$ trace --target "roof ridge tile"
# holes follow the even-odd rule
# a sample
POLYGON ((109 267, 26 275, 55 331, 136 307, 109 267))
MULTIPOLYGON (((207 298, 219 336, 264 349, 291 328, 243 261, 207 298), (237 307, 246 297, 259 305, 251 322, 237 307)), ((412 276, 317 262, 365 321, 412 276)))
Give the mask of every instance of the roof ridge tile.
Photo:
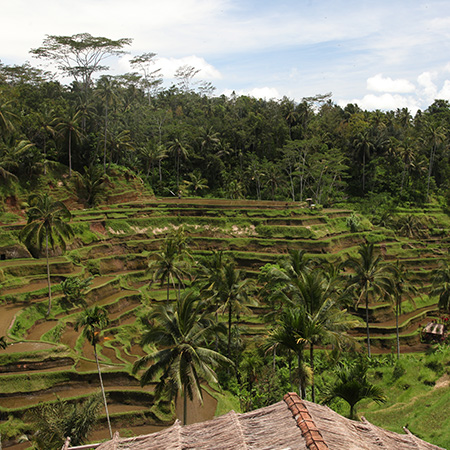
POLYGON ((305 404, 299 396, 294 391, 286 394, 283 398, 297 423, 297 425, 300 429, 306 441, 306 444, 309 450, 324 450, 329 449, 320 431, 315 424, 314 421, 305 404))

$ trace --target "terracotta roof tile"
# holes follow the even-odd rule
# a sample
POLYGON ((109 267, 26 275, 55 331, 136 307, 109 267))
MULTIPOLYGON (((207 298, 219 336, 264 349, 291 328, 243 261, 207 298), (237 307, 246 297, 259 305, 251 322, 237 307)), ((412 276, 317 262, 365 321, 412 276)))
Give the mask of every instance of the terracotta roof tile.
POLYGON ((313 450, 322 450, 329 449, 323 438, 322 434, 316 426, 305 404, 296 393, 289 393, 284 396, 284 400, 286 403, 298 425, 306 442, 308 449, 313 450))

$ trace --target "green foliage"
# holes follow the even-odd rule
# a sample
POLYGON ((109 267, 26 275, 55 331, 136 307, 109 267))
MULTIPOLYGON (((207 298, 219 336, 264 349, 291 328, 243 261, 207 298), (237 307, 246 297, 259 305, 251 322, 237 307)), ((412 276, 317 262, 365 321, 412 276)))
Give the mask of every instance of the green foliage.
POLYGON ((361 226, 361 222, 358 216, 353 212, 347 219, 347 225, 351 232, 355 233, 356 232, 361 231, 360 228, 361 226))
POLYGON ((92 283, 93 277, 83 279, 79 277, 70 277, 61 282, 61 286, 64 296, 60 301, 60 305, 65 309, 69 309, 78 306, 83 307, 87 305, 85 298, 86 291, 92 283))
POLYGON ((93 428, 97 420, 101 406, 101 400, 100 396, 93 396, 80 403, 69 403, 58 398, 56 402, 48 404, 42 404, 37 407, 33 413, 33 419, 35 423, 36 430, 39 430, 35 438, 38 449, 60 449, 69 435, 71 438, 71 445, 80 445, 85 443, 90 432, 93 428))

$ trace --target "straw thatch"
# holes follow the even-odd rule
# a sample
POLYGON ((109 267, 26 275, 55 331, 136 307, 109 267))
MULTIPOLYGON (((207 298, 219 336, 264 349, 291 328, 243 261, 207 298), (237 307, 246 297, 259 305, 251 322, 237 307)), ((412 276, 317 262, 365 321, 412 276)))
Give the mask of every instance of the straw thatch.
MULTIPOLYGON (((413 450, 444 450, 418 439, 407 430, 405 435, 384 430, 371 424, 365 420, 359 422, 346 419, 327 407, 302 400, 294 393, 290 393, 285 396, 284 400, 273 405, 243 414, 238 414, 233 411, 223 416, 206 422, 183 426, 177 421, 171 428, 149 435, 123 439, 116 434, 112 440, 104 443, 89 446, 98 450, 162 450, 203 449, 226 450, 240 449, 253 450, 286 449, 295 450, 363 450, 368 449, 413 450)), ((72 449, 80 449, 83 447, 72 447, 72 449)))

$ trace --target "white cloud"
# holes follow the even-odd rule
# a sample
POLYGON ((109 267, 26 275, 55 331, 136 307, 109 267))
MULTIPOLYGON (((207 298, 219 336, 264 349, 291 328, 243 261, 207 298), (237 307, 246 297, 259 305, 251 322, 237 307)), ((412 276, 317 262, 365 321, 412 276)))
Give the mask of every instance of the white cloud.
POLYGON ((389 77, 384 77, 381 73, 367 79, 367 89, 373 91, 377 92, 394 93, 410 93, 415 91, 416 87, 412 83, 405 79, 393 79, 389 77))
POLYGON ((437 92, 437 85, 433 82, 433 78, 435 78, 436 74, 431 72, 424 72, 418 76, 417 80, 420 86, 422 91, 422 96, 423 94, 427 102, 432 102, 436 98, 437 92))
POLYGON ((444 85, 437 95, 436 99, 450 100, 450 80, 445 80, 444 85))
POLYGON ((395 110, 398 108, 407 108, 414 114, 420 107, 420 105, 415 97, 411 96, 404 96, 397 94, 386 93, 381 95, 367 94, 361 99, 355 99, 347 101, 339 101, 338 104, 343 107, 349 103, 356 103, 364 110, 395 110))

